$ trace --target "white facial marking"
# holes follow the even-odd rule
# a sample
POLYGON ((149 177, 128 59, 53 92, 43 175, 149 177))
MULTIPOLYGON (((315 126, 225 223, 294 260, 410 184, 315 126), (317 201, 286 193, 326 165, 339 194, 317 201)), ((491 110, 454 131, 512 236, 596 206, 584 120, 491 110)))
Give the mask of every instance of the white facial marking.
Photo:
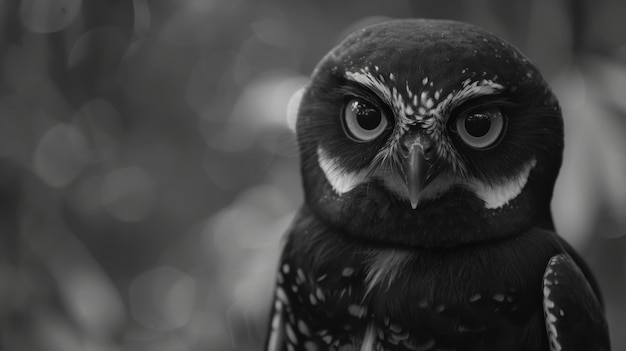
POLYGON ((319 146, 317 151, 318 155, 318 159, 319 165, 326 177, 329 183, 337 194, 341 195, 353 189, 364 181, 366 177, 366 171, 356 172, 350 172, 340 167, 336 161, 328 156, 328 154, 319 146))
POLYGON ((529 174, 536 164, 536 160, 533 159, 525 165, 521 173, 510 179, 506 182, 502 184, 492 185, 486 184, 477 180, 471 181, 469 184, 470 189, 480 198, 485 202, 485 208, 490 209, 495 209, 500 208, 518 196, 526 184, 529 174))

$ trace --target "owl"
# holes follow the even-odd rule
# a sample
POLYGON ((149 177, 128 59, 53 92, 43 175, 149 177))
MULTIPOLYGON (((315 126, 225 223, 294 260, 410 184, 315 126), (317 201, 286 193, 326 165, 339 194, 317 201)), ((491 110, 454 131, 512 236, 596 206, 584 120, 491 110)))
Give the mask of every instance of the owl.
POLYGON ((550 208, 553 187, 561 165, 563 146, 563 121, 558 101, 536 67, 518 50, 500 38, 474 25, 444 20, 406 19, 377 23, 351 34, 323 58, 312 74, 310 83, 293 98, 292 107, 300 155, 304 202, 286 236, 278 268, 266 350, 473 350, 539 351, 576 350, 610 350, 609 339, 600 290, 590 270, 577 253, 555 231, 550 208))

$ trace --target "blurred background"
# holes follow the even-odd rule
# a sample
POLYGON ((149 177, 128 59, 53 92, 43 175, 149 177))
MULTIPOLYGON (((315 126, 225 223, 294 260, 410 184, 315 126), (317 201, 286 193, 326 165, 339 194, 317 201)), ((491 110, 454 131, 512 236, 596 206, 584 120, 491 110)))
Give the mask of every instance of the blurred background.
POLYGON ((539 66, 561 100, 566 124, 565 160, 553 204, 559 232, 584 255, 603 287, 614 350, 626 350, 626 31, 623 24, 626 2, 619 0, 504 1, 498 0, 463 1, 146 0, 2 0, 0 8, 0 350, 128 350, 259 350, 265 333, 280 239, 302 200, 296 146, 284 118, 290 94, 304 84, 317 61, 346 34, 363 25, 389 17, 422 17, 458 19, 481 25, 516 44, 539 66))

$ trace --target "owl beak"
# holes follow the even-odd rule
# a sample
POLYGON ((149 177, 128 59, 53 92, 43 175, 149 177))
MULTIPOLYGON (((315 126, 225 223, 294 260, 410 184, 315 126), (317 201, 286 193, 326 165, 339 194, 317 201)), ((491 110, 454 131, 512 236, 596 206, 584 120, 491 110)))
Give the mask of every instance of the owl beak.
POLYGON ((410 143, 404 143, 407 147, 407 151, 405 155, 404 166, 405 181, 408 189, 409 200, 413 209, 417 209, 418 199, 420 194, 425 184, 427 165, 425 146, 428 145, 421 138, 415 138, 417 139, 412 139, 410 143))

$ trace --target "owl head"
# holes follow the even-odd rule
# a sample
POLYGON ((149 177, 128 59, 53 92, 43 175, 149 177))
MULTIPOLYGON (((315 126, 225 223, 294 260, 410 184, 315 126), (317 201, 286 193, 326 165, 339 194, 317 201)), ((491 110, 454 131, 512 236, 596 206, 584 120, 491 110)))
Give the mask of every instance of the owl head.
POLYGON ((324 57, 314 70, 309 84, 294 99, 296 125, 306 206, 325 222, 348 236, 383 244, 424 247, 449 247, 515 236, 533 226, 552 228, 550 205, 554 184, 561 164, 563 141, 562 117, 557 100, 535 66, 516 48, 494 35, 476 26, 453 21, 405 19, 384 22, 364 28, 350 35, 324 57))

